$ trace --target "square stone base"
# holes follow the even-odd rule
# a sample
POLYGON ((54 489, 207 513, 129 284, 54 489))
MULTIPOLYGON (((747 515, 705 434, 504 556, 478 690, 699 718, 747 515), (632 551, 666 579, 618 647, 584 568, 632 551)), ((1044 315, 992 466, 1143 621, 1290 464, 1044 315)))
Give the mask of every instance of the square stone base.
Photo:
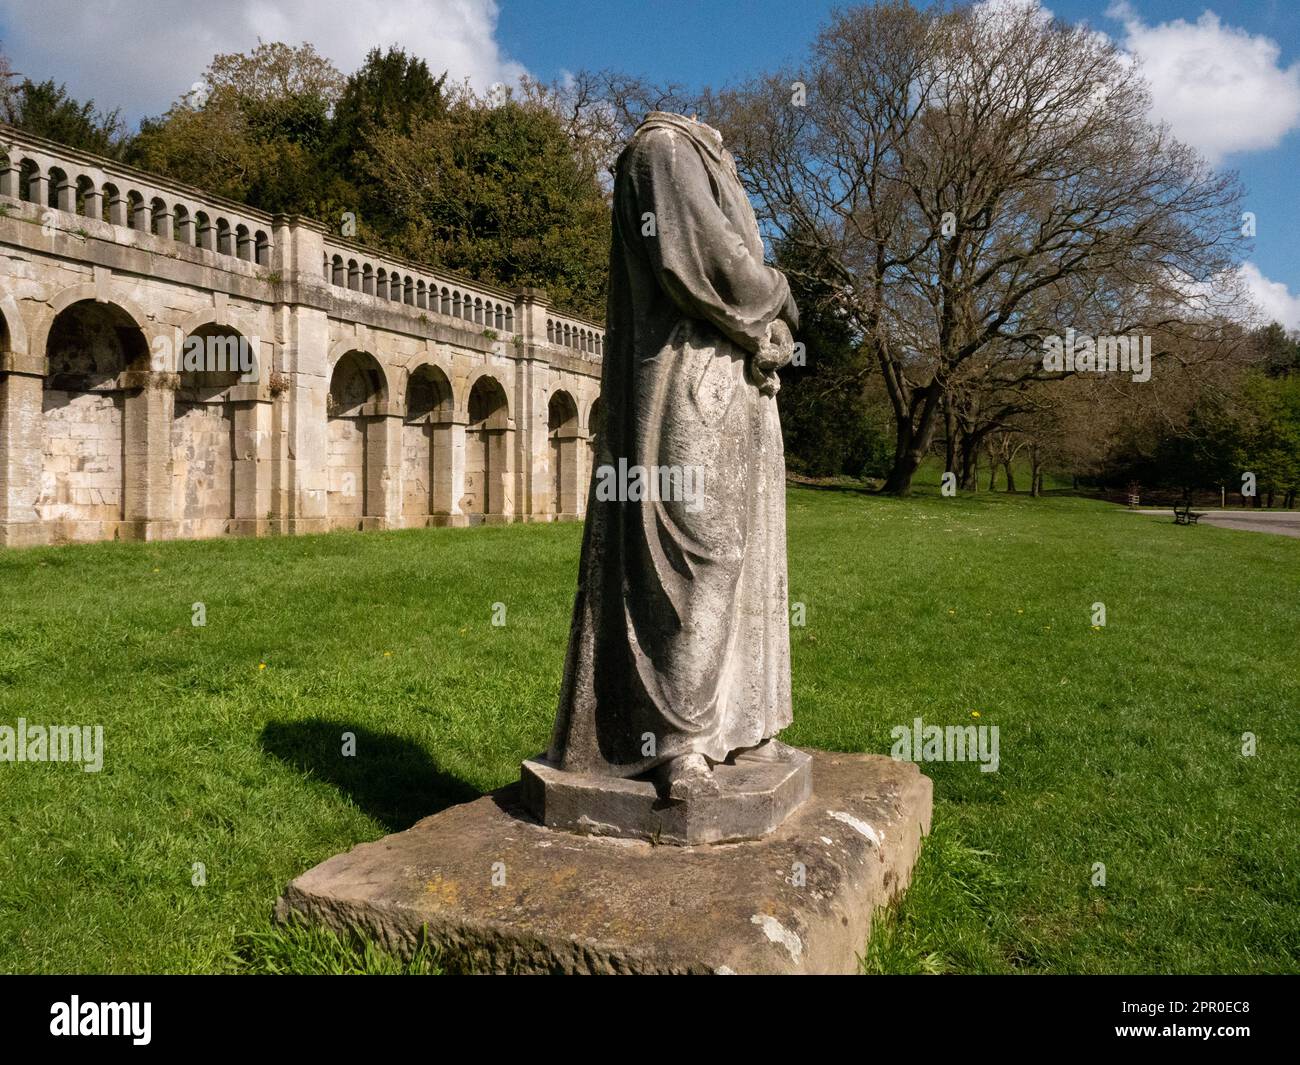
POLYGON ((498 973, 852 973, 866 946, 873 913, 906 887, 931 818, 932 786, 914 764, 882 756, 812 751, 813 795, 774 831, 760 840, 693 846, 658 846, 641 841, 575 834, 542 827, 523 810, 516 784, 429 817, 411 828, 331 858, 290 883, 275 910, 279 920, 304 919, 341 931, 359 930, 393 953, 409 957, 425 930, 447 971, 498 973))

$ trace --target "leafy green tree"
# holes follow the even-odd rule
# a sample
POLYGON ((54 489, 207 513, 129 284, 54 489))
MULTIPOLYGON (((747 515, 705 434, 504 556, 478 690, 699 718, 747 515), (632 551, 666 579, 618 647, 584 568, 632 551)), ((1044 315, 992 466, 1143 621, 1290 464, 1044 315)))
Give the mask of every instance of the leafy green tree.
POLYGON ((1238 424, 1234 456, 1240 472, 1248 471, 1255 474, 1259 501, 1271 507, 1280 494, 1287 507, 1293 506, 1300 481, 1300 375, 1270 377, 1262 374, 1253 374, 1246 380, 1242 396, 1244 413, 1238 424))
POLYGON ((497 106, 467 90, 457 90, 444 117, 414 124, 409 134, 388 126, 374 132, 362 176, 392 213, 391 246, 404 254, 510 287, 531 285, 545 288, 555 304, 583 314, 603 317, 609 240, 608 205, 596 176, 576 158, 560 119, 547 108, 509 99, 497 106))
POLYGON ((56 83, 51 79, 40 82, 25 78, 15 86, 6 60, 0 67, 0 120, 25 131, 69 146, 116 158, 126 151, 128 143, 119 110, 104 112, 97 110, 93 100, 79 101, 70 95, 65 85, 56 83))
POLYGON ((1300 373, 1300 333, 1293 331, 1289 334, 1281 324, 1275 321, 1257 332, 1254 337, 1266 372, 1271 376, 1284 376, 1300 373))
POLYGON ((294 48, 280 43, 260 43, 251 53, 217 55, 205 73, 201 88, 189 93, 158 119, 145 121, 129 155, 132 163, 268 211, 308 214, 326 221, 356 202, 356 193, 345 177, 323 162, 332 137, 332 110, 344 87, 344 77, 308 44, 294 48))

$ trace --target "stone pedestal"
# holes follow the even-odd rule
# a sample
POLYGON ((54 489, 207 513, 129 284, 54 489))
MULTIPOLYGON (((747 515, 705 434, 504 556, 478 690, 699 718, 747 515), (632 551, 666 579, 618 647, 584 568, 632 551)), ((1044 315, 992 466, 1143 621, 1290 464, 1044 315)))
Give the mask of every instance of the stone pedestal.
POLYGON ((521 801, 525 809, 546 827, 578 833, 645 840, 662 844, 688 845, 758 839, 774 830, 812 794, 812 758, 807 754, 773 739, 766 747, 770 758, 742 754, 733 763, 717 764, 713 772, 720 793, 686 802, 663 800, 650 780, 624 779, 562 771, 541 757, 524 761, 521 773, 521 801))
POLYGON ((866 946, 874 912, 906 887, 931 817, 931 783, 913 764, 881 756, 810 751, 815 792, 774 831, 758 840, 697 846, 670 846, 548 829, 526 814, 517 784, 426 818, 411 828, 335 856, 291 882, 276 907, 279 920, 304 919, 342 932, 358 928, 388 950, 409 957, 425 933, 447 971, 497 973, 851 973, 866 946))

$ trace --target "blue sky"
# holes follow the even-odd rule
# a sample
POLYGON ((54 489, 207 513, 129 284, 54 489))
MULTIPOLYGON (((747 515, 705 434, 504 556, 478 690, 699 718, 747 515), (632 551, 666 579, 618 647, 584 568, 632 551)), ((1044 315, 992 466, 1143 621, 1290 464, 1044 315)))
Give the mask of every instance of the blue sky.
MULTIPOLYGON (((396 42, 483 88, 525 72, 548 81, 580 68, 611 68, 694 86, 725 84, 799 57, 835 5, 827 0, 245 0, 207 0, 201 5, 178 5, 162 0, 0 0, 0 42, 19 72, 66 81, 73 93, 105 105, 120 104, 131 119, 158 113, 193 84, 214 52, 248 49, 258 40, 310 41, 345 70, 353 70, 369 47, 396 42)), ((1153 88, 1156 113, 1218 166, 1238 170, 1247 190, 1245 207, 1256 215, 1257 236, 1245 270, 1258 301, 1273 315, 1300 329, 1300 213, 1296 207, 1300 168, 1300 16, 1293 0, 1217 0, 1213 3, 1153 0, 1049 0, 1044 6, 1063 19, 1086 22, 1139 56, 1153 88)))

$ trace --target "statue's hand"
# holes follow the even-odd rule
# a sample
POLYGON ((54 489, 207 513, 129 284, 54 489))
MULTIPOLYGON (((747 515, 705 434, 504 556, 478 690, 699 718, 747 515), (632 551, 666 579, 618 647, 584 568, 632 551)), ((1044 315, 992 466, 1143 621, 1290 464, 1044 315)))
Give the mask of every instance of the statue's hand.
POLYGON ((788 325, 782 319, 776 318, 768 325, 766 335, 755 356, 756 366, 765 371, 777 370, 789 364, 794 355, 794 341, 788 325))
POLYGON ((794 345, 792 335, 786 323, 779 318, 770 323, 757 352, 750 358, 748 371, 750 379, 764 395, 774 396, 779 389, 779 381, 776 371, 790 363, 793 357, 794 345))

